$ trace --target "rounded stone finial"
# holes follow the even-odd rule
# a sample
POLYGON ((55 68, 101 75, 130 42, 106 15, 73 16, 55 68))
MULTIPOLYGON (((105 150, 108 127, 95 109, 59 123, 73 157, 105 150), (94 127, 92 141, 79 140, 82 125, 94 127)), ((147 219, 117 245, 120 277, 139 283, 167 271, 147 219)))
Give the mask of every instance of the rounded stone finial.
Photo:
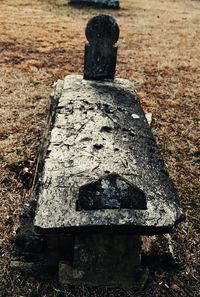
POLYGON ((100 15, 93 17, 88 23, 85 31, 86 37, 89 42, 90 43, 94 43, 98 42, 105 41, 110 44, 114 44, 118 41, 119 37, 119 27, 115 20, 112 16, 106 15, 100 15))

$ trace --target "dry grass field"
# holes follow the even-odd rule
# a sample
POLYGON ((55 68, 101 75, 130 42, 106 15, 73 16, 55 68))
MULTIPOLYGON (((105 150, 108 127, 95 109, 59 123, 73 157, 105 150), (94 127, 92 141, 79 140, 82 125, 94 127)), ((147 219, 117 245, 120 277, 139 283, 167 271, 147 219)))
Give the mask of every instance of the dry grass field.
POLYGON ((67 296, 74 297, 90 296, 94 297, 149 296, 200 296, 199 273, 200 266, 199 205, 199 169, 200 153, 199 149, 200 89, 200 1, 184 0, 121 0, 121 10, 113 11, 69 8, 64 0, 0 0, 0 7, 0 125, 0 287, 0 296, 5 297, 67 296), (181 224, 172 236, 172 244, 175 255, 175 264, 168 271, 160 267, 152 268, 149 280, 142 292, 135 293, 130 290, 88 289, 84 288, 63 287, 54 282, 46 282, 35 279, 33 275, 25 275, 10 269, 10 254, 12 250, 12 239, 19 225, 18 217, 24 200, 28 196, 33 175, 38 152, 49 106, 49 97, 54 81, 72 73, 83 73, 83 52, 85 40, 84 29, 88 20, 99 12, 113 14, 121 28, 118 56, 117 76, 132 80, 140 96, 143 108, 153 114, 153 131, 162 154, 179 193, 182 206, 187 216, 186 222, 181 224))

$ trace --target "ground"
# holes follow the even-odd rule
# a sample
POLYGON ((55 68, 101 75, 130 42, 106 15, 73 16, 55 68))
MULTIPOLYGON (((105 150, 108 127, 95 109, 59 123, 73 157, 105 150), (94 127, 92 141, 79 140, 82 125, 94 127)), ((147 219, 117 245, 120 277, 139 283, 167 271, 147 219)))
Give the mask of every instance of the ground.
POLYGON ((1 51, 0 64, 1 113, 0 132, 0 264, 0 295, 20 297, 25 296, 113 296, 200 296, 199 287, 199 260, 200 256, 199 235, 199 173, 198 169, 200 153, 199 149, 200 89, 200 50, 199 46, 200 34, 200 1, 184 0, 120 0, 121 11, 68 8, 64 0, 0 0, 0 47, 1 51), (18 217, 23 202, 29 194, 39 147, 46 122, 46 118, 49 106, 49 95, 56 80, 70 74, 83 72, 83 59, 85 39, 84 29, 88 20, 99 12, 108 13, 115 17, 121 30, 118 48, 117 76, 129 79, 134 83, 145 111, 153 113, 153 132, 170 174, 177 188, 183 208, 187 216, 186 222, 181 224, 172 235, 172 244, 175 255, 175 264, 167 270, 160 266, 152 269, 150 278, 144 289, 137 293, 127 290, 89 289, 84 288, 62 287, 54 282, 40 281, 31 276, 10 269, 10 256, 12 249, 12 240, 19 225, 18 217))

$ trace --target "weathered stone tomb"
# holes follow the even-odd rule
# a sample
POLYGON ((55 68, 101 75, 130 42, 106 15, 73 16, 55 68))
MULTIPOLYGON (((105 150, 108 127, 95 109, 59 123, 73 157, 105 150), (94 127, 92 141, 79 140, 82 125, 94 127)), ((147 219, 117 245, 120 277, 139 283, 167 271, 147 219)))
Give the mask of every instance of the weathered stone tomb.
POLYGON ((111 16, 100 15, 90 20, 86 29, 86 36, 89 42, 86 46, 84 78, 80 75, 69 75, 63 80, 57 82, 52 98, 52 108, 49 120, 49 129, 43 145, 43 153, 40 160, 33 193, 25 205, 21 218, 21 227, 16 238, 16 251, 13 266, 23 262, 29 262, 32 268, 43 273, 51 271, 56 275, 62 283, 129 287, 140 286, 146 276, 146 270, 141 268, 140 245, 139 236, 171 232, 176 224, 180 222, 184 217, 180 208, 176 191, 166 169, 132 83, 127 80, 118 78, 114 79, 117 48, 113 45, 117 42, 119 35, 119 27, 111 16))
POLYGON ((70 0, 68 1, 69 5, 76 6, 91 6, 97 8, 104 8, 115 9, 119 9, 119 0, 70 0))

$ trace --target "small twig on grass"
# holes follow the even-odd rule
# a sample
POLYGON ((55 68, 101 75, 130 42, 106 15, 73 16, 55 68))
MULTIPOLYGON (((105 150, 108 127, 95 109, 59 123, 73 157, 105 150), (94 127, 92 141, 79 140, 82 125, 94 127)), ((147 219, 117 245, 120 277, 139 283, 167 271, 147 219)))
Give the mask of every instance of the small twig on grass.
POLYGON ((194 220, 198 222, 200 221, 200 219, 197 218, 191 215, 187 214, 187 217, 189 217, 194 220))

